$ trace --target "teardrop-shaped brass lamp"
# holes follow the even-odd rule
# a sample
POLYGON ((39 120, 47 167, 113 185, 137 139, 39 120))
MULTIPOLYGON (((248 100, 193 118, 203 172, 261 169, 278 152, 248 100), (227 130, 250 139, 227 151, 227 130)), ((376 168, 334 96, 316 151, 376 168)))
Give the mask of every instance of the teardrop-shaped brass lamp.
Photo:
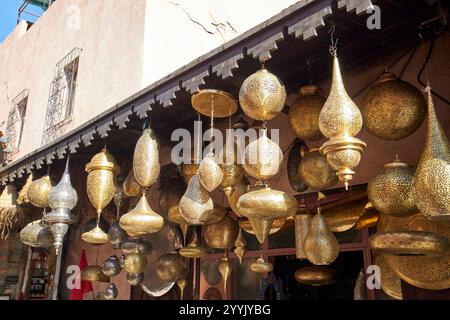
POLYGON ((386 164, 381 172, 370 180, 367 187, 367 192, 369 199, 376 210, 383 214, 398 216, 408 216, 417 213, 418 210, 415 204, 413 190, 413 182, 415 169, 397 158, 392 163, 386 164))
POLYGON ((247 252, 246 247, 247 243, 244 236, 243 237, 242 229, 239 229, 239 233, 234 243, 235 249, 232 251, 235 253, 239 260, 240 264, 242 264, 242 260, 246 252, 247 252))
POLYGON ((332 169, 336 171, 340 181, 344 182, 347 189, 348 182, 353 179, 354 174, 354 170, 359 164, 362 152, 366 146, 364 142, 354 137, 361 131, 363 122, 361 114, 358 108, 348 95, 346 91, 343 83, 338 60, 336 50, 332 50, 333 60, 333 74, 331 87, 329 95, 323 107, 319 116, 319 128, 322 133, 329 140, 320 147, 320 152, 325 155, 328 163, 332 169))
POLYGON ((314 265, 316 266, 309 266, 301 268, 296 271, 294 276, 296 280, 300 283, 307 285, 316 286, 320 286, 329 285, 335 283, 337 279, 337 273, 332 269, 328 267, 324 266, 320 266, 314 265))
POLYGON ((209 154, 202 160, 199 166, 198 175, 201 183, 209 193, 213 191, 221 184, 223 177, 223 172, 221 168, 218 164, 213 154, 209 154))
POLYGON ((189 224, 196 225, 201 225, 206 223, 209 219, 211 213, 214 208, 213 202, 209 194, 200 182, 199 175, 194 175, 189 182, 187 190, 183 196, 180 201, 179 208, 182 218, 186 220, 189 224))
POLYGON ((239 226, 237 222, 228 216, 225 216, 222 220, 216 223, 212 224, 205 225, 203 228, 203 236, 207 245, 211 248, 216 249, 228 249, 232 248, 237 237, 239 232, 239 226))
POLYGON ((315 141, 320 139, 323 137, 318 125, 319 115, 325 101, 323 90, 315 85, 311 84, 301 87, 299 90, 299 97, 294 102, 290 109, 288 114, 290 127, 299 138, 309 141, 315 141))
POLYGON ((133 167, 134 175, 136 180, 144 189, 148 189, 152 185, 155 183, 159 176, 160 170, 158 143, 155 136, 153 129, 146 129, 141 136, 138 141, 135 147, 133 159, 133 167))
POLYGON ((223 282, 224 289, 225 295, 227 292, 227 286, 228 280, 232 272, 232 265, 230 262, 228 257, 226 256, 224 257, 223 257, 219 263, 218 268, 222 278, 223 282))
POLYGON ((33 206, 40 208, 44 208, 49 207, 48 200, 48 196, 52 188, 52 183, 50 177, 47 175, 39 179, 32 181, 28 189, 27 194, 28 198, 33 206))
POLYGON ((138 197, 142 195, 142 188, 136 180, 134 176, 134 172, 132 168, 129 172, 122 185, 124 193, 127 197, 138 197))
POLYGON ((181 256, 177 253, 167 253, 158 258, 156 266, 156 272, 160 279, 166 282, 176 282, 186 278, 189 272, 189 260, 181 256))
POLYGON ((275 219, 286 218, 294 215, 298 207, 298 202, 294 197, 284 192, 272 189, 268 187, 265 187, 246 193, 240 197, 237 204, 239 212, 245 217, 257 219, 275 219))
POLYGON ((141 198, 135 208, 131 211, 124 215, 120 219, 120 227, 126 231, 131 237, 138 237, 149 234, 157 232, 163 227, 164 223, 164 219, 159 215, 152 210, 144 194, 141 197, 141 198))
POLYGON ((268 138, 267 133, 267 128, 262 128, 259 132, 259 137, 257 140, 250 142, 246 148, 244 153, 245 161, 243 165, 245 172, 254 178, 258 180, 266 181, 276 175, 280 171, 283 160, 283 152, 277 143, 268 138))
POLYGON ((267 262, 261 257, 254 262, 250 265, 250 270, 256 273, 268 273, 272 271, 273 270, 273 266, 271 263, 267 262))
POLYGON ((337 240, 333 233, 329 230, 325 219, 321 213, 317 213, 312 219, 310 228, 304 242, 304 249, 307 259, 312 263, 316 265, 328 265, 335 261, 339 253, 339 245, 337 240))
POLYGON ((320 153, 318 148, 313 148, 308 151, 305 151, 302 159, 298 167, 298 172, 300 177, 308 187, 314 190, 324 190, 333 186, 338 182, 338 178, 333 169, 329 165, 325 158, 320 153))
POLYGON ((234 186, 241 180, 243 179, 244 175, 244 174, 243 170, 241 166, 237 164, 223 164, 222 167, 223 174, 223 178, 221 184, 225 193, 227 197, 231 196, 234 190, 234 186))
POLYGON ((239 96, 240 105, 245 114, 250 118, 261 121, 267 121, 272 119, 278 115, 284 107, 286 98, 286 91, 284 86, 280 79, 268 71, 264 67, 245 79, 240 89, 239 96))
POLYGON ((421 92, 415 87, 409 83, 398 79, 395 75, 386 70, 378 79, 366 92, 362 100, 361 108, 365 126, 369 132, 383 139, 390 140, 398 140, 403 139, 410 135, 418 129, 424 121, 426 112, 426 105, 425 100, 421 92))
POLYGON ((428 124, 427 135, 423 152, 416 171, 414 182, 415 198, 418 209, 429 219, 433 220, 450 219, 450 152, 449 143, 441 126, 437 118, 431 94, 431 90, 428 86, 426 89, 428 98, 428 124))
POLYGON ((295 219, 295 240, 296 254, 296 258, 302 260, 307 258, 304 248, 304 243, 310 227, 313 217, 313 216, 304 203, 300 203, 297 211, 294 217, 295 219))

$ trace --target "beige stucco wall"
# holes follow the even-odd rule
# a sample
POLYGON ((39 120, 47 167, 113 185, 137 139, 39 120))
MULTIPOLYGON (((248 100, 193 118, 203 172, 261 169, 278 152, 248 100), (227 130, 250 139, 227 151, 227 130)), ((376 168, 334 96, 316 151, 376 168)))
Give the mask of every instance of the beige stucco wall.
MULTIPOLYGON (((26 32, 26 22, 21 22, 14 31, 0 46, 0 122, 7 119, 7 114, 10 106, 8 102, 25 89, 30 89, 24 130, 20 150, 13 159, 19 158, 40 146, 51 82, 53 80, 56 64, 75 47, 82 48, 79 64, 73 119, 66 131, 73 129, 140 89, 140 85, 143 48, 144 20, 146 0, 124 1, 76 0, 60 0, 55 2, 43 16, 26 32)), ((0 130, 5 130, 5 124, 0 130)))

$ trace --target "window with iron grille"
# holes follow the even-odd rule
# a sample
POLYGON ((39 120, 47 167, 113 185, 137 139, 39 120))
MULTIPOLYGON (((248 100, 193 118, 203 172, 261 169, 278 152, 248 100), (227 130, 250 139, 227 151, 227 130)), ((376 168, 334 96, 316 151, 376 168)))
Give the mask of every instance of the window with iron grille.
POLYGON ((82 49, 75 48, 56 65, 55 75, 53 80, 51 83, 48 103, 41 145, 46 145, 63 134, 66 128, 66 126, 72 119, 73 106, 75 93, 78 68, 79 56, 82 49))
POLYGON ((10 109, 8 115, 5 136, 5 144, 9 155, 10 154, 18 153, 23 131, 26 112, 28 99, 29 91, 28 89, 24 90, 12 100, 10 109))

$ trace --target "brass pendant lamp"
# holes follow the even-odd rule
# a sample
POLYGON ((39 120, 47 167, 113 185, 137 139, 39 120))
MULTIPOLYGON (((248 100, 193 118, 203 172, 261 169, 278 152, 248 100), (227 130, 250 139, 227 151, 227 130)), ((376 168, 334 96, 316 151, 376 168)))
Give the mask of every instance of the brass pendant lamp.
POLYGON ((366 146, 364 142, 355 137, 361 129, 363 122, 361 114, 358 108, 348 95, 345 89, 342 78, 338 61, 336 48, 333 44, 330 48, 330 52, 333 58, 333 72, 331 88, 329 95, 321 111, 319 118, 319 126, 321 133, 329 140, 321 146, 320 151, 325 157, 332 169, 336 171, 340 181, 344 182, 346 189, 348 189, 348 183, 352 180, 355 173, 353 170, 357 167, 360 161, 362 152, 366 146))

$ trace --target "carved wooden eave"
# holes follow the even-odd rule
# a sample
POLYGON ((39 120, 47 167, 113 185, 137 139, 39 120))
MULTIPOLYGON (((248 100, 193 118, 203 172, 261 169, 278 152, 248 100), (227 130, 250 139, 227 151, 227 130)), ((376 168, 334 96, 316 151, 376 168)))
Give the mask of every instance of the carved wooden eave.
POLYGON ((127 129, 132 118, 143 119, 151 115, 157 107, 164 112, 177 107, 174 103, 181 95, 192 95, 205 85, 206 79, 213 77, 225 82, 231 80, 244 61, 254 60, 255 64, 272 59, 287 38, 300 42, 310 41, 318 37, 318 33, 333 16, 336 12, 350 16, 361 15, 374 7, 371 0, 302 0, 236 38, 202 56, 114 106, 48 145, 40 148, 4 167, 0 168, 0 183, 3 185, 16 182, 35 170, 40 170, 48 164, 63 158, 70 154, 82 153, 84 148, 88 147, 97 139, 106 139, 113 131, 127 129))

